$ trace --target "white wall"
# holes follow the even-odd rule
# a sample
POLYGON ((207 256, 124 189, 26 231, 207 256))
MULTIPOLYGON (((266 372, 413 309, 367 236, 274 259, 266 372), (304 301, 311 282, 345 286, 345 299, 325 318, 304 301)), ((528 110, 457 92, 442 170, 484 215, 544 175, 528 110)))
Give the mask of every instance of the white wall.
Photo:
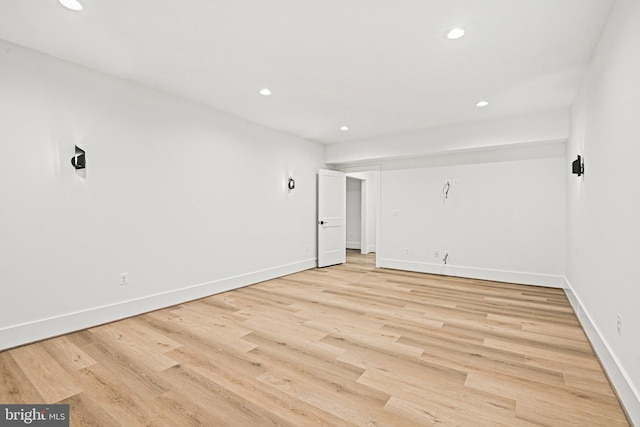
POLYGON ((592 60, 590 71, 573 109, 571 138, 567 148, 567 155, 572 160, 578 153, 585 156, 585 178, 567 175, 567 279, 574 295, 580 305, 578 312, 594 329, 590 335, 629 413, 636 424, 640 425, 640 277, 638 265, 640 258, 640 176, 637 171, 640 154, 640 25, 640 3, 636 0, 618 0, 592 60), (617 333, 617 315, 622 317, 622 334, 617 333))
POLYGON ((0 349, 201 296, 315 266, 316 172, 323 164, 323 146, 290 136, 206 108, 0 41, 0 238, 0 349), (78 175, 70 165, 75 143, 87 151, 86 179, 78 175), (285 182, 291 173, 296 180, 296 190, 288 193, 285 182), (119 286, 120 272, 129 272, 130 285, 119 286))
POLYGON ((327 145, 325 149, 325 159, 327 163, 337 165, 347 165, 365 162, 374 163, 395 159, 412 158, 416 156, 428 156, 446 153, 466 152, 479 149, 496 148, 504 149, 533 143, 537 144, 547 142, 566 142, 569 135, 569 110, 559 110, 522 116, 437 127, 343 143, 327 145))
POLYGON ((381 219, 378 258, 379 266, 450 275, 562 287, 564 270, 564 172, 566 165, 563 152, 552 150, 548 157, 491 162, 451 164, 444 166, 426 166, 420 168, 381 170, 381 219), (443 190, 448 181, 450 186, 446 199, 443 190), (443 260, 448 252, 446 266, 443 260))
POLYGON ((362 181, 358 179, 346 177, 346 229, 347 249, 361 249, 361 234, 362 223, 361 219, 362 213, 362 181))

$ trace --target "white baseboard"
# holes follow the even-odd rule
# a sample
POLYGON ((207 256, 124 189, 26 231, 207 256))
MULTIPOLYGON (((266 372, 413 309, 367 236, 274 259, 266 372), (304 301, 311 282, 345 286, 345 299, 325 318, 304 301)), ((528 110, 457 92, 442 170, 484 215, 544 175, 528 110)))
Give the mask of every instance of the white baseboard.
POLYGON ((317 267, 317 260, 314 258, 289 264, 196 285, 108 305, 101 306, 12 326, 0 329, 0 351, 41 340, 110 322, 212 295, 317 267))
POLYGON ((592 321, 591 317, 574 291, 569 281, 565 277, 565 292, 582 326, 609 378, 617 394, 628 417, 634 425, 640 426, 640 393, 633 385, 628 375, 609 346, 607 342, 596 326, 592 321))
POLYGON ((348 242, 347 240, 346 244, 346 248, 349 249, 355 249, 360 250, 361 248, 361 242, 348 242))
POLYGON ((560 276, 540 274, 535 273, 488 269, 451 265, 419 262, 402 260, 385 259, 378 257, 377 262, 377 267, 412 271, 426 273, 452 276, 485 280, 541 286, 557 288, 564 288, 565 284, 564 277, 560 276))

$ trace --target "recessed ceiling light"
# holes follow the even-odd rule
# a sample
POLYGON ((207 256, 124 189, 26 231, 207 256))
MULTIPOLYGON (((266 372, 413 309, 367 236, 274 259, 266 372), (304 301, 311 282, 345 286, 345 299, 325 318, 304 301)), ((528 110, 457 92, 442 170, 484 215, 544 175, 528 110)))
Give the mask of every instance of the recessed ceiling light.
POLYGON ((348 131, 349 129, 349 127, 347 126, 341 126, 340 129, 342 131, 348 131))
POLYGON ((78 11, 82 10, 83 8, 82 4, 77 0, 59 0, 60 4, 67 8, 71 10, 78 11))
POLYGON ((447 37, 452 40, 458 39, 462 37, 465 33, 465 31, 461 28, 453 28, 448 32, 447 37))
POLYGON ((489 102, 485 100, 481 100, 483 101, 479 101, 476 105, 478 107, 485 107, 489 105, 489 102))
POLYGON ((270 90, 267 88, 262 88, 259 93, 264 96, 268 96, 272 94, 271 90, 270 90))

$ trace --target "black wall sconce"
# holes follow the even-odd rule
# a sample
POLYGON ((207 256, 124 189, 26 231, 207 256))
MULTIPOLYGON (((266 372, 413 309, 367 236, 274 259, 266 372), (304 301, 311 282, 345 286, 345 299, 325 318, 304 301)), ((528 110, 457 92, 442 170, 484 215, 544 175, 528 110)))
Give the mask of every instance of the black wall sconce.
POLYGON ((580 176, 584 175, 584 163, 582 157, 579 155, 577 155, 577 159, 572 162, 572 173, 577 175, 580 176))
POLYGON ((295 181, 291 176, 288 180, 287 184, 289 191, 293 190, 295 187, 295 181))
POLYGON ((80 148, 77 146, 75 146, 75 154, 73 158, 71 159, 71 163, 77 171, 79 169, 84 169, 86 166, 86 158, 85 151, 80 148))

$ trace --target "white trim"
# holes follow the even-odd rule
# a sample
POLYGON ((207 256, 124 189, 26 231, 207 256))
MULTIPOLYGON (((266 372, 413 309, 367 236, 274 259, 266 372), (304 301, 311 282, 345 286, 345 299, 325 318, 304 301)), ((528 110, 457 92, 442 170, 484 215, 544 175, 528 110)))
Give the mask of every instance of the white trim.
POLYGON ((611 349, 606 340, 595 324, 568 280, 565 278, 566 287, 565 292, 593 348, 605 370, 607 375, 621 402, 623 408, 627 416, 633 424, 640 426, 640 393, 634 386, 629 376, 611 349))
POLYGON ((317 259, 313 258, 293 263, 186 287, 157 294, 117 303, 64 314, 17 325, 10 326, 0 329, 0 351, 33 342, 76 331, 178 304, 250 285, 302 271, 316 267, 317 259))
POLYGON ((486 280, 523 284, 559 288, 563 288, 565 284, 563 276, 550 275, 526 272, 521 272, 480 268, 430 263, 401 260, 385 259, 377 256, 377 267, 411 271, 434 274, 486 280))
POLYGON ((369 221, 370 219, 368 213, 368 200, 367 195, 369 190, 368 189, 371 183, 364 179, 361 182, 361 207, 360 212, 361 216, 360 245, 357 249, 361 249, 361 253, 365 254, 367 253, 366 249, 368 245, 369 235, 369 221))

